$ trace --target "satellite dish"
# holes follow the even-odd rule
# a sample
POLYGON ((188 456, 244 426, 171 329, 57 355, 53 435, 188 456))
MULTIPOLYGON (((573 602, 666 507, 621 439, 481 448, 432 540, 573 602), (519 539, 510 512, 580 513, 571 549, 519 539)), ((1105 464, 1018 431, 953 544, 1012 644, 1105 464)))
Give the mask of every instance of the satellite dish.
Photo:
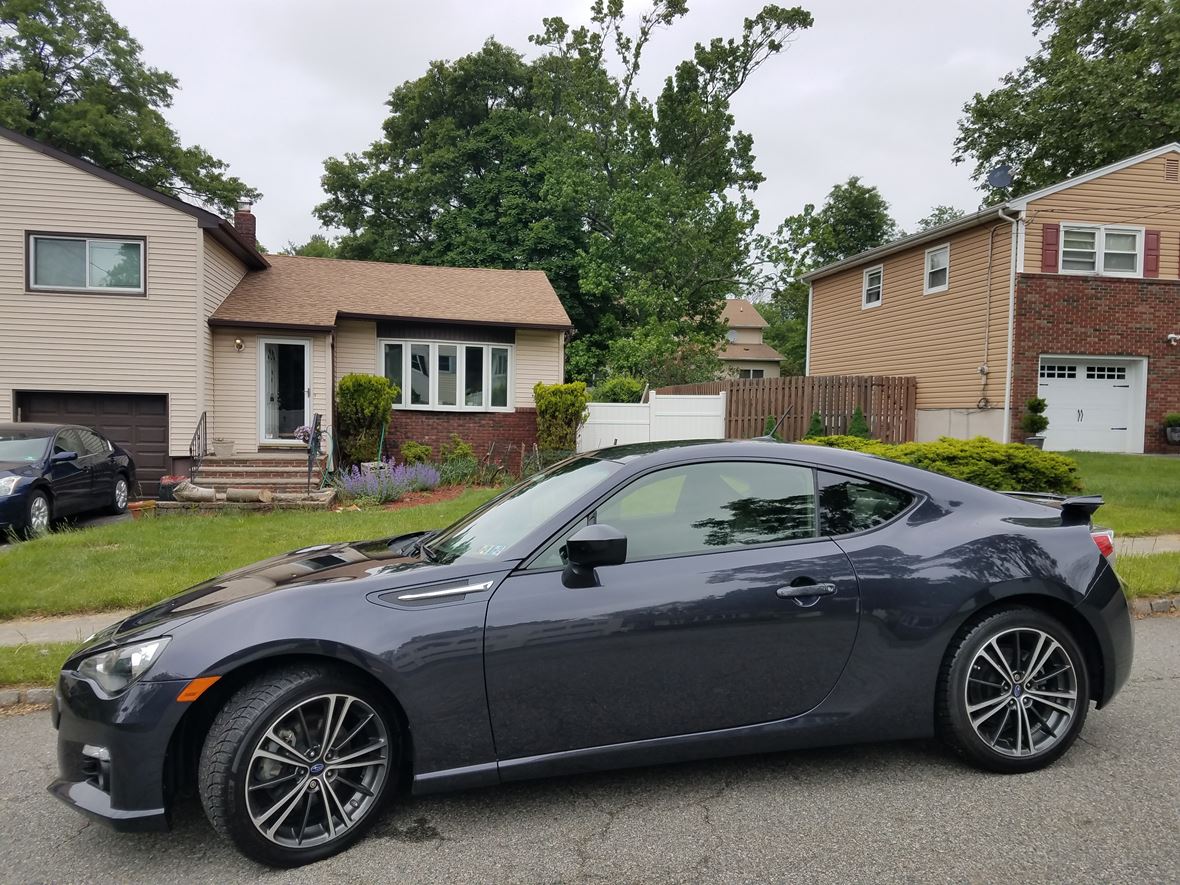
POLYGON ((991 170, 987 175, 987 182, 989 186, 998 189, 1005 189, 1011 186, 1012 182, 1011 166, 1007 164, 1002 164, 991 170))

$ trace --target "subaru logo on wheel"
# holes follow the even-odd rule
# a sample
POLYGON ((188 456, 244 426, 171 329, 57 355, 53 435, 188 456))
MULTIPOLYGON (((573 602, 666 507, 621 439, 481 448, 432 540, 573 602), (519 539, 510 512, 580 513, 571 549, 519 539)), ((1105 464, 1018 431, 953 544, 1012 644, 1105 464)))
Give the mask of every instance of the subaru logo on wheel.
POLYGON ((309 772, 313 775, 317 775, 323 771, 326 765, 322 762, 316 762, 310 766, 309 772))

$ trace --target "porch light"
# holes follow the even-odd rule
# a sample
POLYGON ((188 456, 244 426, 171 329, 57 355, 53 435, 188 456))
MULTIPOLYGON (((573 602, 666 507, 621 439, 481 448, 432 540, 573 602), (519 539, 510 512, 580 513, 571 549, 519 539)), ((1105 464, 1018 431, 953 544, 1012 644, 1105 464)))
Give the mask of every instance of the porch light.
POLYGON ((240 338, 235 338, 234 343, 235 350, 240 353, 244 348, 244 341, 240 338))

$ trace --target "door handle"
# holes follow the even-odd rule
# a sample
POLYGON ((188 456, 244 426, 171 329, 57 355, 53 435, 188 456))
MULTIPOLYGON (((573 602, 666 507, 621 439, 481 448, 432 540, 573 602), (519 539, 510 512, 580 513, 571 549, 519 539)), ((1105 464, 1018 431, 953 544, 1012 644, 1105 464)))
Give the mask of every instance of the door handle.
POLYGON ((781 587, 776 590, 777 597, 798 600, 813 597, 825 596, 834 594, 837 590, 835 583, 810 583, 781 587))

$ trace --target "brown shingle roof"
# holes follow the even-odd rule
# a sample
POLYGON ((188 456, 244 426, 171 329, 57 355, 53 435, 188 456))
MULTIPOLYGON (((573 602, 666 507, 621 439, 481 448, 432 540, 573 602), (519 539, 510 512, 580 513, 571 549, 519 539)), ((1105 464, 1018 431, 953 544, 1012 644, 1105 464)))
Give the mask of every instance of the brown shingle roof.
POLYGON ((335 259, 269 255, 271 268, 248 274, 211 316, 210 323, 228 325, 289 326, 328 329, 335 325, 338 316, 425 320, 541 328, 570 328, 570 320, 543 271, 528 271, 424 266, 335 259))
POLYGON ((762 343, 752 344, 734 343, 730 342, 718 355, 722 360, 759 360, 780 361, 784 358, 769 345, 762 343))
POLYGON ((744 299, 728 299, 723 309, 722 318, 729 328, 765 328, 768 324, 767 322, 750 302, 744 299))

